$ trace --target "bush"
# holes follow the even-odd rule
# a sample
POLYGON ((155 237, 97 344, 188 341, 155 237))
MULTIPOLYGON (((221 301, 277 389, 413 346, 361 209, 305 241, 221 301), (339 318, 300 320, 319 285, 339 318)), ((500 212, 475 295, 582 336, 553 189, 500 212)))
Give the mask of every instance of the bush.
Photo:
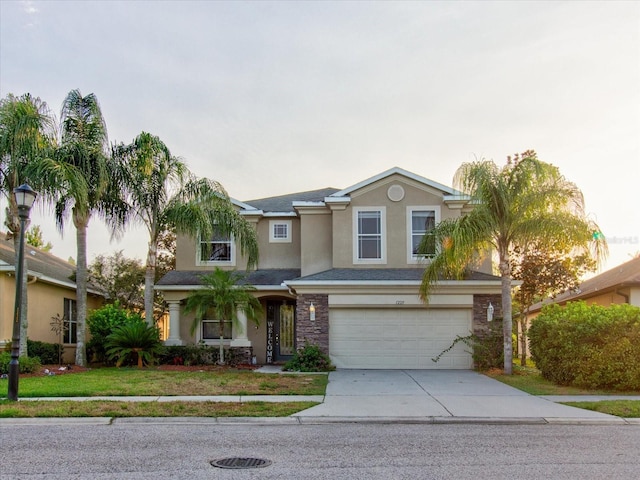
POLYGON ((313 372, 323 372, 335 370, 335 368, 331 363, 329 356, 320 350, 320 349, 317 345, 309 344, 306 340, 304 346, 298 349, 294 354, 291 360, 286 363, 283 369, 286 371, 313 372))
POLYGON ((54 364, 59 364, 60 360, 60 354, 62 350, 62 345, 58 344, 36 341, 28 339, 27 342, 27 349, 29 357, 38 357, 41 364, 49 365, 54 364))
POLYGON ((474 363, 474 369, 481 371, 485 371, 494 368, 503 368, 504 364, 504 348, 502 323, 502 319, 497 319, 490 323, 487 332, 481 335, 473 334, 463 337, 457 336, 450 346, 442 352, 435 358, 431 360, 437 362, 446 353, 453 349, 457 343, 461 342, 472 349, 472 356, 474 363))
MULTIPOLYGON (((36 372, 40 369, 41 365, 40 359, 37 357, 28 357, 20 356, 19 359, 19 373, 32 373, 36 372)), ((11 359, 11 353, 6 351, 0 353, 0 374, 9 374, 9 367, 11 359)))
MULTIPOLYGON (((163 352, 159 355, 158 360, 160 364, 173 365, 213 365, 218 364, 219 354, 219 347, 199 344, 197 345, 171 346, 165 347, 163 352)), ((227 365, 233 366, 245 363, 247 360, 244 355, 244 349, 234 348, 225 349, 225 361, 227 365)))
POLYGON ((90 341, 86 345, 92 361, 109 363, 109 359, 106 353, 106 349, 105 345, 106 339, 115 329, 124 325, 135 322, 139 323, 144 321, 139 314, 130 312, 122 308, 118 302, 106 305, 99 309, 92 311, 87 320, 87 324, 91 337, 90 341))
POLYGON ((544 378, 561 385, 570 385, 586 388, 604 388, 622 390, 640 390, 640 308, 625 304, 606 307, 595 305, 588 306, 583 302, 575 302, 563 307, 552 305, 545 307, 540 315, 533 321, 529 331, 530 344, 532 357, 544 378))
POLYGON ((118 367, 127 362, 131 362, 136 359, 138 367, 141 368, 144 363, 151 364, 155 361, 155 357, 162 352, 163 348, 162 344, 159 338, 159 330, 155 327, 149 326, 143 320, 131 322, 115 328, 111 334, 107 336, 104 345, 107 357, 111 360, 115 360, 118 367))

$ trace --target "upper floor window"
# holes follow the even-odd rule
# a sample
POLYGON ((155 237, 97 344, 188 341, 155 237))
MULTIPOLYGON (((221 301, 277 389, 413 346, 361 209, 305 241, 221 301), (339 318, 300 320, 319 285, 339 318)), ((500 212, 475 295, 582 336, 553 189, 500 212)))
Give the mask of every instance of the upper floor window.
POLYGON ((363 207, 354 209, 354 263, 384 263, 386 250, 386 211, 384 207, 374 208, 366 208, 363 207))
POLYGON ((63 343, 68 344, 77 344, 77 323, 76 300, 64 298, 63 303, 64 312, 63 317, 63 343))
POLYGON ((419 259, 435 255, 436 251, 435 238, 431 233, 439 219, 440 212, 438 207, 407 207, 408 245, 408 259, 410 263, 416 263, 419 259), (423 251, 418 253, 419 248, 422 243, 423 251))
POLYGON ((291 229, 292 222, 289 220, 271 220, 269 223, 269 239, 271 243, 291 243, 292 234, 291 229))
POLYGON ((235 265, 235 251, 233 239, 231 235, 223 233, 215 230, 210 240, 206 240, 200 239, 198 255, 198 264, 215 265, 219 264, 230 265, 235 265))

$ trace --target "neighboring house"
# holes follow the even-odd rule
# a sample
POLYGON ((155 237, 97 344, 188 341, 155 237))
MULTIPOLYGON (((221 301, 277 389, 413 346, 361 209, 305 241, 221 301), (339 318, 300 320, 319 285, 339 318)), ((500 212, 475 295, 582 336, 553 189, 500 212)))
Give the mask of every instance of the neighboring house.
MULTIPOLYGON (((64 343, 64 362, 74 363, 75 354, 76 334, 76 302, 75 265, 27 244, 25 248, 25 255, 27 260, 28 280, 27 290, 28 306, 27 314, 29 339, 53 343, 64 343), (52 322, 57 315, 63 319, 65 329, 58 336, 52 327, 52 322)), ((15 308, 15 255, 13 239, 8 241, 5 234, 0 234, 0 350, 5 348, 13 336, 13 324, 15 308)), ((90 288, 87 304, 89 310, 97 308, 102 304, 103 298, 90 288)))
POLYGON ((543 306, 554 303, 562 305, 572 301, 584 301, 588 304, 597 304, 603 306, 626 303, 633 305, 640 306, 640 256, 582 282, 576 290, 569 291, 549 300, 535 304, 529 310, 531 319, 538 315, 543 306))
MULTIPOLYGON (((450 346, 456 337, 483 331, 487 326, 487 306, 494 305, 496 318, 500 316, 500 279, 491 274, 491 259, 486 259, 463 280, 440 281, 426 306, 418 294, 426 259, 416 255, 415 248, 434 224, 464 214, 468 202, 458 191, 399 168, 394 168, 342 190, 332 188, 234 203, 240 212, 257 229, 260 255, 258 268, 249 272, 246 281, 257 288, 255 294, 263 303, 265 314, 259 328, 241 319, 241 328, 228 327, 226 335, 228 346, 243 348, 261 364, 285 361, 306 341, 320 346, 339 368, 472 368, 472 358, 465 345, 459 344, 435 363, 431 360, 450 346)), ((247 266, 231 238, 215 234, 211 240, 178 236, 176 269, 166 274, 156 285, 168 301, 170 314, 169 345, 204 342, 217 345, 219 318, 206 318, 193 336, 190 332, 193 316, 184 314, 183 303, 189 292, 200 287, 200 276, 215 267, 243 270, 247 266)))

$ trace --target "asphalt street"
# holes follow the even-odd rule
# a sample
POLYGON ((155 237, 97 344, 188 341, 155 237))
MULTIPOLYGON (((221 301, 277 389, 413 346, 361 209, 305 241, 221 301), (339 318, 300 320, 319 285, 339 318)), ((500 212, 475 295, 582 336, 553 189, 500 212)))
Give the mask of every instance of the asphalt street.
POLYGON ((265 423, 220 425, 200 419, 174 422, 129 419, 102 425, 8 424, 0 425, 0 476, 3 480, 26 479, 48 480, 53 479, 262 479, 475 479, 545 479, 636 479, 640 470, 640 429, 627 425, 588 426, 584 425, 456 425, 359 423, 271 425, 265 423), (269 460, 272 464, 263 468, 228 470, 212 467, 210 461, 235 457, 269 460))

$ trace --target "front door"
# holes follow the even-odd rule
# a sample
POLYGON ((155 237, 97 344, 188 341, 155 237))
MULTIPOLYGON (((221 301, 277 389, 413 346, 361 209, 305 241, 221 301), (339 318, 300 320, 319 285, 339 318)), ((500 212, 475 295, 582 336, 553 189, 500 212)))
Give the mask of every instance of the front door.
POLYGON ((295 307, 294 302, 286 300, 277 301, 273 300, 267 302, 267 363, 282 362, 289 360, 293 355, 295 351, 295 307))

